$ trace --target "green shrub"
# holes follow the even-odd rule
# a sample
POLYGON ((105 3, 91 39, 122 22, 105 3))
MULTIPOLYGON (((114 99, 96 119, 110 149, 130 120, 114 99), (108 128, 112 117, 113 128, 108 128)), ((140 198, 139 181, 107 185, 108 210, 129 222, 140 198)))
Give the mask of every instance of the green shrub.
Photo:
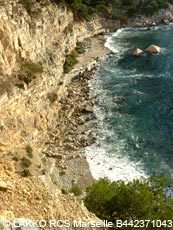
POLYGON ((23 157, 21 161, 22 161, 22 165, 25 167, 30 167, 30 166, 32 163, 30 160, 25 157, 23 157))
POLYGON ((70 54, 72 57, 72 58, 76 58, 80 55, 78 53, 75 49, 73 50, 72 50, 70 54))
POLYGON ((117 14, 113 13, 111 15, 110 13, 110 18, 114 20, 120 20, 121 16, 117 14))
POLYGON ((28 144, 25 148, 28 156, 31 158, 33 157, 33 151, 31 146, 29 145, 28 144))
MULTIPOLYGON (((122 181, 111 182, 107 179, 101 179, 87 189, 87 195, 85 200, 85 204, 88 209, 96 214, 99 218, 111 220, 115 224, 116 219, 127 220, 135 219, 152 220, 156 219, 163 220, 165 219, 168 220, 173 218, 173 200, 165 196, 164 190, 166 186, 166 180, 163 178, 154 176, 147 180, 135 180, 126 184, 122 181)), ((146 229, 153 229, 151 225, 146 229)), ((127 227, 127 229, 132 229, 131 227, 127 227)))
POLYGON ((75 51, 76 50, 78 54, 82 54, 85 53, 85 49, 83 43, 81 42, 77 42, 76 45, 75 51))
POLYGON ((78 63, 77 56, 78 58, 78 54, 76 50, 72 50, 70 54, 66 55, 66 59, 63 67, 64 71, 64 73, 66 73, 70 72, 75 65, 76 64, 78 63))
POLYGON ((81 186, 78 184, 76 184, 74 183, 69 191, 69 192, 75 194, 73 195, 78 196, 82 195, 83 192, 81 186))
POLYGON ((22 82, 26 82, 24 83, 28 84, 37 76, 35 75, 43 72, 43 66, 39 63, 34 63, 30 61, 26 61, 22 63, 20 72, 18 76, 18 79, 22 82))
POLYGON ((42 73, 43 71, 43 66, 39 63, 34 63, 31 61, 25 61, 24 64, 23 62, 21 67, 24 72, 30 74, 42 73))
POLYGON ((27 177, 32 176, 32 175, 29 169, 24 169, 22 173, 23 178, 24 177, 27 177))
POLYGON ((89 15, 88 8, 85 4, 80 4, 80 5, 77 9, 76 11, 79 18, 82 19, 88 20, 89 19, 89 15))

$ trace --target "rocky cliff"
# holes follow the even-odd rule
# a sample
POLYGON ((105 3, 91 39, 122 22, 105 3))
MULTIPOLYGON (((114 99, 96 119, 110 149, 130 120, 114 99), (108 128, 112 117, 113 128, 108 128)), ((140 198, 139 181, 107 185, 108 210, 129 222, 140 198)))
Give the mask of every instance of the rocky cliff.
POLYGON ((62 99, 66 93, 66 76, 62 76, 63 70, 63 64, 65 60, 65 54, 76 46, 76 42, 84 39, 100 32, 104 30, 99 21, 95 19, 87 23, 83 22, 78 23, 74 22, 72 13, 63 6, 59 8, 55 4, 42 5, 34 3, 28 14, 28 12, 23 5, 16 1, 7 1, 0 6, 0 51, 1 81, 0 85, 1 89, 1 96, 0 100, 1 106, 1 131, 0 138, 2 155, 9 151, 13 153, 19 152, 23 149, 25 145, 30 145, 37 148, 37 154, 39 154, 48 129, 56 127, 57 116, 58 112, 62 105, 62 99), (27 59, 35 63, 41 63, 44 69, 43 73, 36 75, 28 85, 25 80, 21 79, 21 66, 27 59), (55 92, 58 99, 55 103, 50 104, 49 93, 55 92))
POLYGON ((157 11, 152 15, 147 15, 149 16, 143 15, 139 15, 136 17, 129 18, 128 22, 127 23, 128 26, 143 27, 154 26, 162 24, 162 25, 164 24, 168 25, 169 23, 173 21, 173 5, 169 4, 167 9, 159 9, 161 10, 157 11))
MULTIPOLYGON (((9 219, 18 218, 28 218, 36 220, 41 218, 50 219, 67 219, 72 220, 76 219, 86 221, 99 221, 96 217, 88 212, 82 203, 78 202, 71 194, 64 195, 61 193, 62 183, 59 176, 65 174, 68 166, 64 163, 67 158, 72 160, 73 167, 80 167, 80 162, 84 157, 75 152, 74 139, 67 138, 67 129, 72 131, 76 129, 75 123, 77 119, 79 124, 84 124, 86 118, 79 119, 74 115, 73 94, 79 95, 77 91, 73 92, 68 85, 70 81, 69 75, 63 75, 63 66, 65 59, 65 54, 75 48, 77 42, 83 40, 101 32, 105 31, 99 18, 94 18, 87 22, 78 22, 74 21, 72 12, 63 5, 58 6, 48 1, 30 1, 31 4, 25 4, 29 1, 6 0, 8 1, 0 1, 0 87, 1 91, 0 102, 0 153, 1 157, 0 164, 0 217, 9 219), (23 72, 23 66, 30 68, 43 67, 40 71, 36 71, 30 80, 26 79, 24 74, 28 74, 28 71, 23 72), (66 138, 66 145, 63 143, 66 138), (23 176, 32 176, 25 178, 23 176)), ((85 182, 85 177, 86 173, 91 177, 88 167, 86 161, 81 167, 83 174, 81 174, 81 181, 85 182)), ((82 101, 78 98, 76 109, 82 101)), ((86 103, 85 94, 82 99, 86 103)), ((67 189, 70 186, 67 181, 67 189)))

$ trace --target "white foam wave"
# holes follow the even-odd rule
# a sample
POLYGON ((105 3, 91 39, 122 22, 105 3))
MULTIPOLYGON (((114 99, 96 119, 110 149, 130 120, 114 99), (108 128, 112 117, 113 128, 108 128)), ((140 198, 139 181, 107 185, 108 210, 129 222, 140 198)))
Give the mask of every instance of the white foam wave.
POLYGON ((92 174, 95 179, 99 179, 101 177, 107 177, 111 180, 118 180, 131 181, 136 178, 147 177, 142 168, 142 164, 139 162, 133 162, 128 156, 125 151, 126 141, 119 138, 115 131, 107 127, 107 123, 105 121, 106 117, 112 117, 111 110, 104 112, 104 106, 101 106, 105 103, 109 103, 109 106, 115 106, 115 102, 111 101, 108 95, 108 91, 103 89, 103 83, 100 79, 96 77, 96 79, 92 79, 89 84, 92 96, 93 96, 99 100, 99 104, 94 106, 94 112, 97 118, 98 124, 97 130, 92 131, 96 132, 97 144, 92 146, 88 146, 85 151, 85 154, 87 158, 90 168, 92 174), (105 140, 111 138, 114 137, 114 141, 110 144, 105 140), (98 87, 94 87, 95 84, 98 87))
MULTIPOLYGON (((116 106, 116 100, 112 100, 109 95, 107 90, 103 86, 103 82, 100 77, 95 77, 97 78, 91 80, 90 84, 89 84, 92 96, 97 102, 94 107, 94 111, 98 121, 98 126, 95 135, 97 139, 97 144, 86 148, 85 152, 90 168, 92 174, 95 179, 99 179, 101 177, 107 177, 112 180, 118 180, 131 181, 135 179, 143 177, 146 178, 147 176, 144 169, 144 162, 140 162, 136 160, 133 160, 130 148, 126 149, 127 145, 126 140, 120 139, 117 130, 111 130, 110 126, 108 129, 105 119, 112 117, 111 110, 107 109, 105 112, 104 105, 107 104, 111 107, 116 106), (113 141, 108 137, 114 137, 113 141), (106 140, 110 140, 109 144, 106 140)), ((124 44, 123 45, 119 41, 125 34, 121 34, 124 30, 128 30, 125 35, 127 37, 131 30, 148 30, 145 28, 128 28, 124 29, 121 29, 114 33, 109 36, 106 41, 105 46, 115 53, 119 54, 126 51, 129 47, 124 44), (114 38, 118 36, 118 40, 114 38)), ((128 77, 132 77, 136 79, 141 78, 142 74, 135 73, 135 69, 132 76, 130 73, 128 77)), ((138 143, 138 139, 134 136, 132 136, 132 139, 137 148, 140 148, 140 144, 138 143)), ((122 122, 123 114, 116 114, 122 122)), ((145 96, 144 92, 135 91, 136 94, 141 94, 145 96)), ((120 87, 124 87, 124 83, 118 84, 119 90, 120 87)), ((160 29, 159 27, 155 27, 155 29, 160 29)), ((152 74, 147 77, 153 77, 152 74)), ((164 163, 163 167, 167 164, 163 162, 164 163)), ((115 70, 108 70, 114 72, 115 70)), ((120 77, 127 77, 126 73, 125 76, 120 77)), ((106 74, 104 77, 107 78, 106 74)))
POLYGON ((120 29, 118 29, 114 34, 113 32, 113 37, 116 37, 126 29, 122 28, 120 29))
POLYGON ((117 37, 121 37, 121 33, 126 32, 128 35, 128 32, 134 31, 138 32, 138 30, 140 34, 141 31, 148 31, 149 29, 152 30, 159 30, 164 29, 164 31, 167 27, 167 30, 170 30, 172 26, 172 23, 171 26, 169 25, 154 26, 149 28, 147 27, 140 27, 142 28, 134 27, 128 27, 120 29, 119 29, 114 33, 113 33, 109 36, 107 38, 105 43, 105 47, 106 47, 114 53, 117 54, 122 54, 125 50, 126 52, 126 48, 124 45, 123 47, 119 46, 115 43, 115 38, 117 37))
POLYGON ((91 172, 94 178, 97 179, 107 177, 112 181, 123 180, 127 182, 141 177, 145 178, 147 177, 140 167, 140 165, 129 160, 127 156, 125 158, 124 156, 110 155, 107 154, 105 149, 104 148, 100 148, 96 146, 91 146, 86 148, 86 152, 87 160, 89 164, 91 172))
POLYGON ((119 50, 115 48, 115 45, 113 40, 112 39, 113 37, 117 37, 118 35, 124 31, 124 29, 118 29, 116 32, 107 37, 107 39, 105 43, 105 47, 109 49, 114 53, 120 54, 119 53, 121 52, 119 50))
POLYGON ((118 54, 121 52, 115 48, 114 47, 114 42, 112 40, 112 36, 108 38, 107 39, 104 46, 114 53, 118 54))

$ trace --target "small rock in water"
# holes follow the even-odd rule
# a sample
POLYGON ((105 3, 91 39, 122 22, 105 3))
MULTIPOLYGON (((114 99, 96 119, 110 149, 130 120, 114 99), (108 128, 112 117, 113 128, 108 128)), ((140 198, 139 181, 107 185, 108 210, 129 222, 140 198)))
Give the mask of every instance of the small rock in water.
POLYGON ((162 49, 161 48, 161 47, 154 45, 150 45, 146 50, 146 52, 153 54, 154 53, 160 53, 162 49))
POLYGON ((167 19, 163 20, 163 21, 165 25, 169 25, 170 24, 169 20, 165 20, 167 19))
POLYGON ((142 50, 138 48, 133 52, 133 54, 134 56, 139 57, 143 54, 143 50, 142 50))

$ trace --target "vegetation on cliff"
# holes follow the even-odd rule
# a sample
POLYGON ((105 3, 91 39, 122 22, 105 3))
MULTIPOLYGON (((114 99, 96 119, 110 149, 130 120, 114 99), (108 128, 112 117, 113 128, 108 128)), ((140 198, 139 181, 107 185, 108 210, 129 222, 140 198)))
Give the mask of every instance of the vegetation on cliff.
POLYGON ((28 85, 35 77, 36 79, 36 76, 44 72, 43 67, 41 63, 34 63, 30 61, 26 60, 28 61, 24 61, 21 65, 21 68, 19 74, 18 73, 18 78, 20 82, 20 83, 24 82, 28 85))
MULTIPOLYGON (((93 212, 102 219, 107 219, 115 223, 116 219, 127 220, 169 220, 173 218, 173 200, 166 196, 164 191, 166 186, 166 180, 161 177, 154 176, 147 180, 139 181, 141 180, 135 180, 126 184, 122 181, 111 182, 107 179, 101 179, 87 189, 87 196, 85 200, 85 203, 88 209, 93 212)), ((153 229, 151 226, 146 229, 153 229)), ((132 229, 130 225, 128 229, 132 229)))
MULTIPOLYGON (((126 16, 130 16, 129 17, 142 14, 147 15, 152 15, 152 14, 160 9, 167 8, 169 4, 173 4, 173 0, 50 0, 58 5, 62 3, 67 5, 73 12, 74 16, 74 18, 78 20, 82 19, 89 20, 91 16, 91 15, 95 14, 103 16, 106 18, 113 19, 122 19, 126 16)), ((31 12, 33 7, 34 7, 34 4, 32 0, 20 0, 20 3, 22 3, 28 12, 31 12)), ((42 2, 42 5, 46 4, 46 2, 42 2)), ((35 0, 40 3, 41 3, 41 1, 39 0, 35 0)))
POLYGON ((121 9, 122 10, 125 10, 129 16, 140 14, 151 14, 158 10, 163 8, 167 8, 169 3, 173 3, 173 0, 53 0, 58 4, 62 2, 67 4, 73 11, 76 18, 83 19, 89 19, 92 14, 95 13, 104 14, 105 17, 114 18, 120 17, 122 13, 121 9), (115 14, 115 12, 117 13, 120 9, 120 15, 115 14), (111 7, 113 10, 110 11, 111 7))
POLYGON ((76 50, 72 50, 71 53, 67 54, 66 57, 65 62, 63 67, 64 71, 64 73, 67 73, 71 71, 74 66, 74 65, 78 63, 77 56, 78 58, 78 54, 76 50))
POLYGON ((173 3, 173 0, 121 0, 118 2, 121 2, 122 6, 127 9, 127 14, 130 16, 142 14, 150 15, 154 13, 156 11, 160 9, 167 8, 169 3, 173 3))
POLYGON ((85 19, 87 20, 95 13, 104 15, 104 17, 107 17, 111 18, 115 16, 114 14, 110 13, 108 9, 114 4, 118 3, 118 0, 80 0, 54 0, 54 2, 58 4, 61 3, 66 3, 72 10, 76 19, 85 19))

